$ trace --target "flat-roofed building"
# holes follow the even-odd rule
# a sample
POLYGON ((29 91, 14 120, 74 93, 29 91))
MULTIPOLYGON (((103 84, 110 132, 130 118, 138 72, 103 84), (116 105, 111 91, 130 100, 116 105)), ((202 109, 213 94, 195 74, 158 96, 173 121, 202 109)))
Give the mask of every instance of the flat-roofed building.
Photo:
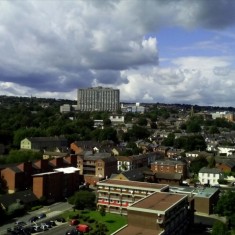
POLYGON ((77 96, 77 104, 78 110, 85 111, 116 111, 119 109, 120 97, 120 92, 118 89, 99 87, 94 87, 90 88, 78 89, 77 96))
POLYGON ((214 208, 217 203, 219 199, 219 195, 220 191, 218 188, 212 188, 206 187, 198 190, 196 195, 194 197, 194 205, 196 214, 198 212, 206 214, 213 214, 214 212, 214 208))
POLYGON ((169 190, 171 193, 175 193, 187 195, 190 202, 190 199, 194 201, 194 209, 195 213, 202 213, 207 215, 215 213, 214 212, 214 207, 217 203, 219 199, 220 190, 218 188, 212 187, 198 187, 196 188, 192 187, 170 187, 169 190))
POLYGON ((189 209, 188 206, 188 199, 186 195, 174 194, 167 192, 156 192, 146 197, 127 207, 128 215, 128 225, 114 234, 117 235, 124 235, 129 234, 133 235, 142 234, 154 235, 158 234, 165 235, 169 234, 172 235, 185 235, 190 223, 189 209))
POLYGON ((107 179, 108 180, 101 181, 97 183, 97 199, 98 197, 97 205, 98 207, 102 206, 106 206, 106 211, 113 213, 123 214, 126 215, 127 213, 127 207, 132 204, 139 200, 144 198, 149 195, 155 192, 169 191, 169 186, 164 184, 157 184, 144 182, 130 181, 119 180, 107 179))

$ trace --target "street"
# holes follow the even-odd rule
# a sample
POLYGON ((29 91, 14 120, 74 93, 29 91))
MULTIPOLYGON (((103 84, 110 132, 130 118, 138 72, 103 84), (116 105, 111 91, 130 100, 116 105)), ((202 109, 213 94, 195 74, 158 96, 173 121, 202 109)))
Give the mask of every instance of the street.
MULTIPOLYGON (((60 202, 49 206, 46 206, 38 210, 31 212, 29 212, 25 215, 21 217, 18 217, 11 221, 11 222, 0 227, 0 235, 2 235, 6 234, 7 227, 8 228, 12 228, 17 220, 23 221, 27 223, 27 225, 31 225, 30 224, 28 221, 31 217, 36 216, 42 213, 45 213, 47 217, 38 221, 40 223, 51 218, 58 216, 65 211, 68 210, 72 209, 72 205, 71 205, 66 202, 60 202)), ((56 228, 55 229, 56 231, 56 228)))

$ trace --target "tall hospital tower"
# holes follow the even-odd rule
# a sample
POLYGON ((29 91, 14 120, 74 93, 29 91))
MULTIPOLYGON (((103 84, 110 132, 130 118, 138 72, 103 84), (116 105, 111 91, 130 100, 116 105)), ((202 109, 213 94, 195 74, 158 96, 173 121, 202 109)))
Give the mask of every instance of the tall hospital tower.
POLYGON ((119 109, 120 97, 120 91, 117 89, 98 87, 92 87, 94 88, 78 89, 77 96, 77 104, 78 110, 85 111, 116 111, 119 109))

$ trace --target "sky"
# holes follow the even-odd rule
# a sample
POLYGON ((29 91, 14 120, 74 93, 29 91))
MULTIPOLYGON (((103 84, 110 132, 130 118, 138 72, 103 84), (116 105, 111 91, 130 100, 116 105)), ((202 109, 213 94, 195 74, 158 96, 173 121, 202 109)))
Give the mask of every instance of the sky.
POLYGON ((0 95, 36 97, 77 100, 77 88, 84 88, 100 86, 120 89, 120 102, 160 103, 173 104, 187 104, 209 106, 235 107, 235 13, 235 0, 229 0, 66 0, 0 0, 0 95))

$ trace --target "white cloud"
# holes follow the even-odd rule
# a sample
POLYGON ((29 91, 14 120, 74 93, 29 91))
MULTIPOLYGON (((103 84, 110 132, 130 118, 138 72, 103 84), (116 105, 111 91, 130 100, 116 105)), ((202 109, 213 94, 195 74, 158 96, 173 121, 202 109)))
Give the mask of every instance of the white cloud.
MULTIPOLYGON (((157 38, 155 37, 161 28, 176 26, 185 29, 203 28, 216 30, 223 35, 235 36, 222 31, 228 26, 232 26, 235 21, 235 3, 219 0, 216 5, 213 0, 177 0, 164 1, 160 0, 131 1, 121 0, 112 0, 100 1, 94 0, 60 1, 54 0, 46 1, 26 0, 24 1, 0 1, 1 12, 0 17, 0 93, 4 94, 26 96, 34 94, 40 97, 71 98, 76 99, 76 88, 96 85, 112 86, 121 88, 121 98, 125 100, 157 102, 186 102, 215 104, 220 103, 231 103, 229 96, 232 92, 234 77, 233 59, 226 57, 210 57, 202 56, 180 57, 160 59, 167 60, 170 66, 163 68, 158 67, 158 58, 159 52, 157 38), (229 89, 225 92, 221 92, 220 86, 229 89), (209 91, 210 87, 212 92, 218 94, 218 99, 209 91), (226 94, 221 98, 222 94, 226 94)), ((203 41, 193 46, 202 49, 215 47, 212 41, 203 41)), ((221 45, 218 50, 223 50, 225 55, 229 50, 228 45, 221 45)))

